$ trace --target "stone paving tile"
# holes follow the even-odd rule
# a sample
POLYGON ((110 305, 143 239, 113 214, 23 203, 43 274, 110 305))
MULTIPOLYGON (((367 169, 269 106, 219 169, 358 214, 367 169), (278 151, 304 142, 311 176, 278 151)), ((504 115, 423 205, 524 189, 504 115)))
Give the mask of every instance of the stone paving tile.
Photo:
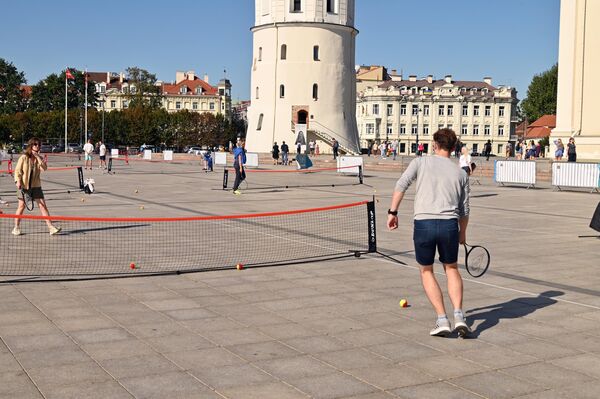
POLYGON ((128 332, 136 337, 141 338, 152 338, 157 337, 170 336, 176 334, 180 334, 183 329, 181 325, 174 321, 168 321, 162 322, 141 323, 133 325, 127 327, 128 332))
POLYGON ((20 365, 12 354, 3 351, 0 355, 0 373, 13 372, 18 372, 22 370, 20 365))
POLYGON ((101 316, 93 316, 91 317, 80 317, 61 319, 55 319, 54 321, 59 328, 64 331, 69 332, 84 330, 102 329, 115 328, 119 326, 113 321, 105 317, 101 316))
POLYGON ((395 395, 381 391, 381 392, 362 394, 345 397, 341 399, 386 399, 397 398, 395 395))
POLYGON ((540 359, 546 360, 575 355, 581 353, 580 351, 562 346, 558 346, 549 342, 533 339, 529 339, 524 342, 511 345, 511 349, 516 351, 534 356, 540 359))
POLYGON ((147 355, 103 360, 99 361, 100 365, 114 378, 118 380, 123 378, 132 377, 138 377, 147 375, 181 371, 176 365, 163 356, 156 354, 151 355, 147 355))
POLYGON ((484 366, 458 358, 449 354, 445 354, 443 355, 426 357, 422 358, 417 358, 410 361, 410 366, 421 370, 432 375, 442 379, 445 379, 479 373, 488 370, 484 366))
POLYGON ((103 329, 97 329, 85 330, 73 331, 69 334, 81 345, 97 343, 101 342, 110 341, 126 340, 132 338, 131 334, 121 328, 107 328, 103 329))
POLYGON ((179 298, 175 299, 153 300, 141 302, 153 310, 161 311, 165 311, 187 309, 191 309, 201 307, 196 301, 190 299, 184 298, 179 298))
POLYGON ((546 388, 563 388, 569 386, 576 385, 590 381, 592 377, 548 363, 540 362, 503 369, 500 372, 509 374, 516 378, 520 378, 529 382, 538 384, 546 388))
POLYGON ((164 323, 172 321, 170 318, 165 315, 148 309, 142 309, 141 311, 135 310, 131 312, 112 314, 107 315, 110 319, 114 320, 122 326, 126 327, 135 326, 139 324, 150 323, 164 323))
POLYGON ((486 397, 502 399, 507 398, 512 398, 528 394, 544 391, 545 387, 512 377, 506 374, 495 371, 489 371, 478 374, 464 376, 450 380, 450 382, 462 388, 486 397))
POLYGON ((210 365, 210 367, 216 367, 232 365, 240 365, 248 362, 231 352, 223 348, 209 348, 207 349, 187 350, 171 352, 165 352, 163 355, 183 369, 187 370, 196 369, 210 365))
POLYGON ((98 310, 90 306, 85 305, 80 303, 80 306, 73 308, 67 308, 47 309, 45 311, 46 316, 52 320, 57 319, 65 318, 88 317, 92 317, 99 316, 98 310))
POLYGON ((0 325, 10 325, 22 323, 27 322, 43 322, 47 320, 45 316, 41 312, 36 309, 36 310, 9 311, 0 313, 0 325))
POLYGON ((270 383, 258 384, 226 388, 220 390, 228 399, 265 399, 269 398, 278 399, 308 399, 309 396, 286 384, 279 382, 274 382, 270 383))
POLYGON ((319 353, 314 355, 317 358, 339 369, 344 370, 356 368, 373 367, 371 368, 382 367, 391 367, 393 363, 391 360, 385 358, 369 352, 363 349, 355 348, 340 351, 319 353))
POLYGON ((344 396, 355 396, 360 394, 364 394, 376 391, 378 389, 370 385, 366 384, 344 373, 332 373, 330 374, 320 375, 309 377, 289 380, 288 382, 302 391, 308 393, 312 398, 319 399, 329 399, 338 398, 344 396))
POLYGON ((265 325, 257 326, 256 329, 269 336, 275 339, 284 340, 302 337, 314 336, 317 332, 302 325, 298 323, 290 322, 285 323, 270 325, 265 325))
POLYGON ((281 343, 274 341, 269 341, 267 342, 229 346, 228 345, 227 349, 237 354, 250 362, 254 362, 260 360, 265 360, 286 357, 293 357, 301 355, 301 353, 281 343))
POLYGON ((36 387, 24 371, 12 371, 0 373, 0 397, 9 399, 18 398, 43 398, 36 387))
POLYGON ((263 342, 272 340, 272 338, 252 329, 243 328, 215 331, 207 331, 202 334, 203 336, 219 345, 226 346, 263 342))
POLYGON ((277 379, 254 366, 250 364, 244 364, 240 365, 233 365, 217 367, 205 367, 190 370, 189 373, 193 375, 204 383, 218 391, 228 388, 238 386, 242 386, 265 383, 272 383, 277 381, 277 379))
POLYGON ((47 368, 65 365, 90 362, 91 358, 83 351, 75 346, 71 347, 61 347, 50 349, 23 352, 19 352, 15 354, 16 357, 25 369, 36 368, 47 368))
POLYGON ((600 379, 600 355, 588 353, 570 356, 552 360, 549 362, 555 365, 572 370, 600 379))
POLYGON ((584 352, 592 352, 600 355, 600 336, 593 336, 586 333, 571 333, 565 335, 553 337, 551 341, 565 347, 570 348, 584 352))
POLYGON ((201 334, 212 331, 231 330, 242 328, 245 328, 242 324, 231 319, 227 317, 220 316, 216 317, 208 318, 197 320, 189 320, 183 321, 180 323, 190 330, 197 333, 201 334))
POLYGON ((159 337, 147 338, 143 340, 157 351, 162 353, 185 350, 203 349, 213 347, 214 344, 196 334, 188 333, 184 330, 175 335, 171 335, 159 337))
POLYGON ((195 320, 209 318, 217 316, 215 313, 203 308, 195 308, 193 309, 183 309, 177 310, 165 311, 164 314, 175 320, 181 321, 186 320, 195 320))
POLYGON ((61 331, 51 322, 47 320, 40 321, 26 322, 15 324, 0 324, 0 336, 4 337, 17 336, 42 335, 61 334, 61 331))
POLYGON ((351 344, 343 341, 337 338, 325 335, 316 335, 318 336, 301 337, 289 339, 282 339, 283 342, 301 352, 309 354, 315 354, 323 352, 339 351, 341 350, 350 349, 355 347, 351 344))
POLYGON ((465 351, 458 353, 460 357, 494 369, 499 369, 504 368, 537 362, 539 360, 536 357, 516 352, 506 347, 494 346, 490 346, 488 347, 465 351))
POLYGON ((61 347, 61 348, 74 347, 76 346, 70 338, 63 334, 49 334, 47 335, 15 336, 3 338, 6 344, 14 353, 28 351, 46 350, 61 347))
POLYGON ((32 379, 40 389, 43 392, 51 387, 79 384, 87 382, 99 382, 112 380, 111 376, 106 373, 102 368, 92 361, 42 368, 34 368, 27 370, 32 379))
POLYGON ((133 399, 132 395, 116 381, 106 381, 104 382, 87 382, 80 384, 65 386, 48 387, 43 393, 46 399, 109 399, 133 399))
POLYGON ((367 328, 369 329, 349 331, 335 336, 344 341, 357 346, 363 346, 381 344, 392 343, 397 341, 401 338, 395 335, 376 328, 367 328))
POLYGON ((137 399, 162 399, 166 398, 189 399, 195 398, 210 399, 223 399, 218 395, 189 374, 182 372, 172 372, 159 375, 150 375, 139 377, 125 378, 119 381, 137 399))
POLYGON ((257 366, 271 374, 287 382, 293 378, 311 377, 331 373, 336 370, 309 356, 300 356, 298 357, 260 361, 255 363, 257 366))
POLYGON ((92 357, 97 360, 113 359, 134 356, 151 355, 157 352, 149 345, 136 339, 127 339, 123 340, 110 342, 104 342, 82 345, 82 349, 92 357))
POLYGON ((411 342, 400 339, 393 343, 377 345, 365 347, 365 349, 383 356, 396 362, 405 362, 410 360, 438 355, 442 355, 442 352, 428 346, 415 342, 411 342))
POLYGON ((423 384, 437 381, 438 379, 419 370, 410 367, 410 364, 392 364, 385 366, 368 367, 346 370, 346 372, 360 380, 370 384, 382 390, 390 390, 406 386, 423 384))
POLYGON ((229 316, 229 317, 238 322, 245 325, 250 326, 259 326, 275 324, 281 324, 289 321, 287 319, 274 313, 268 312, 258 311, 254 311, 256 312, 241 314, 233 314, 229 316))
POLYGON ((435 382, 427 384, 408 386, 392 390, 391 393, 400 398, 405 399, 442 399, 440 398, 449 399, 479 399, 482 397, 445 382, 435 382))

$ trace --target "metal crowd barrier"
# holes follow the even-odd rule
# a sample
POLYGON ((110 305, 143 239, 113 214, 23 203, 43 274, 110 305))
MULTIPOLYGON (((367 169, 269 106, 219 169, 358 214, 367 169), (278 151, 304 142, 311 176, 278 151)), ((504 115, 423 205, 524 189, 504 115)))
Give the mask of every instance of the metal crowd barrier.
POLYGON ((600 163, 588 163, 554 162, 552 165, 552 185, 556 187, 560 190, 563 187, 591 188, 591 192, 600 192, 600 163))
POLYGON ((528 189, 530 187, 535 187, 536 181, 536 161, 510 160, 496 160, 494 167, 494 181, 503 185, 506 184, 526 184, 528 189))

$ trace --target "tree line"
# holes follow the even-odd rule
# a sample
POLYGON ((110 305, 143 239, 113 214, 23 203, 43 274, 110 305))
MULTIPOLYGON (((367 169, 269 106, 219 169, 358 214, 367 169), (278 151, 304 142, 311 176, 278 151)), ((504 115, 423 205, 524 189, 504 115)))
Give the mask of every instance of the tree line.
MULTIPOLYGON (((199 113, 182 110, 171 114, 161 107, 155 89, 156 76, 141 68, 133 67, 127 69, 127 79, 141 89, 130 95, 129 108, 123 110, 106 112, 93 108, 99 103, 94 82, 88 81, 88 131, 93 141, 101 140, 103 120, 105 141, 116 146, 125 145, 139 145, 143 143, 169 147, 178 149, 190 145, 205 145, 212 146, 235 141, 237 136, 245 132, 244 122, 234 117, 230 120, 219 114, 199 113), (152 96, 144 97, 144 92, 152 92, 152 96)), ((65 98, 65 72, 50 74, 32 87, 30 91, 22 89, 26 82, 25 75, 12 64, 0 57, 0 144, 19 145, 35 135, 45 142, 56 144, 64 142, 65 98)), ((85 101, 85 73, 74 68, 68 68, 75 79, 69 81, 67 88, 68 96, 68 130, 67 134, 68 142, 78 142, 86 137, 83 131, 83 120, 85 101)))

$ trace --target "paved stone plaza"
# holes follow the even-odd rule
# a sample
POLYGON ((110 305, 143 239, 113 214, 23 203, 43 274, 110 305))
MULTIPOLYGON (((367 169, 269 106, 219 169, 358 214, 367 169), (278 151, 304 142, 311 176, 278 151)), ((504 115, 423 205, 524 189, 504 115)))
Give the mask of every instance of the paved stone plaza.
MULTIPOLYGON (((412 189, 400 208, 400 231, 388 232, 385 227, 389 199, 399 172, 372 170, 367 163, 365 185, 279 190, 246 190, 240 197, 219 189, 223 173, 181 172, 176 165, 139 165, 110 176, 93 170, 98 192, 80 203, 80 194, 49 196, 49 210, 55 215, 120 216, 176 216, 228 214, 295 209, 352 202, 377 196, 378 249, 409 264, 402 266, 377 255, 300 265, 210 272, 170 276, 64 282, 0 284, 0 398, 228 398, 235 399, 350 398, 359 399, 408 398, 598 398, 600 390, 600 239, 577 237, 595 233, 587 227, 600 196, 583 190, 556 192, 546 183, 535 189, 496 186, 488 177, 481 178, 481 185, 473 185, 468 241, 488 246, 492 255, 492 269, 481 279, 465 278, 465 310, 474 331, 472 339, 428 337, 435 315, 422 290, 412 248, 412 189), (411 307, 401 309, 397 302, 406 297, 411 307)), ((44 187, 62 186, 48 174, 44 187)), ((0 240, 17 239, 4 230, 0 240)), ((445 283, 441 265, 436 267, 441 283, 445 283)), ((344 220, 330 220, 335 223, 344 229, 344 220)))

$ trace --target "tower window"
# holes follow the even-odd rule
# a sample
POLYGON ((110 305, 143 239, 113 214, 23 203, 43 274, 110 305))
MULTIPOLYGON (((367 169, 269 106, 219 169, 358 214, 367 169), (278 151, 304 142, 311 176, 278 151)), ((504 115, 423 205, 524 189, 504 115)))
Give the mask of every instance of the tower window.
POLYGON ((262 112, 259 116, 257 128, 256 130, 261 130, 262 126, 263 116, 262 112))
POLYGON ((319 47, 320 46, 316 45, 314 46, 313 47, 313 60, 318 61, 319 61, 319 47))
POLYGON ((337 13, 337 0, 327 0, 327 12, 330 13, 337 13))
POLYGON ((283 44, 281 46, 280 56, 281 60, 286 60, 287 56, 287 45, 283 44))
POLYGON ((318 84, 314 83, 312 89, 312 96, 314 100, 317 100, 318 98, 318 84))
POLYGON ((258 99, 259 99, 259 87, 256 87, 255 98, 258 99))
POLYGON ((285 87, 282 83, 282 85, 280 85, 280 98, 284 98, 285 96, 285 87))
POLYGON ((262 47, 259 47, 258 60, 258 61, 262 61, 262 47))
POLYGON ((295 12, 301 12, 301 0, 293 0, 292 7, 292 11, 295 12))

